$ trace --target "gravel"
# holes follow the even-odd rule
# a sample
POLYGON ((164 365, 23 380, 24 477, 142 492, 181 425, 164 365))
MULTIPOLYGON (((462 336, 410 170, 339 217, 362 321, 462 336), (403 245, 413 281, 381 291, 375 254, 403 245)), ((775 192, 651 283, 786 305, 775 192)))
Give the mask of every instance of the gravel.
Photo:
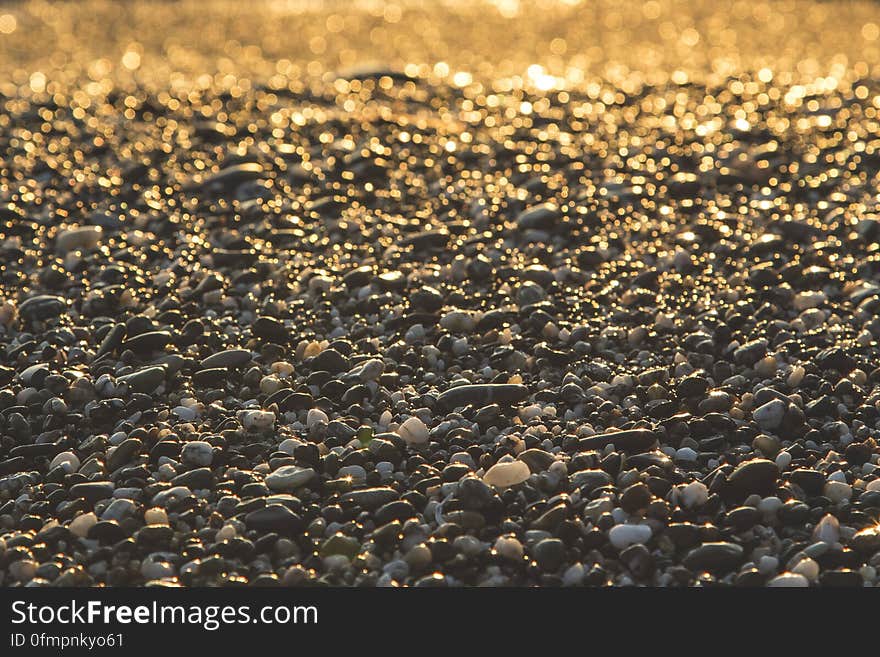
MULTIPOLYGON (((136 32, 106 29, 120 17, 87 1, 57 8, 86 68, 78 69, 65 50, 43 59, 35 8, 23 3, 0 37, 0 103, 0 251, 0 586, 284 585, 381 586, 876 586, 880 555, 880 297, 877 110, 880 74, 859 58, 876 59, 876 29, 854 4, 829 17, 822 2, 785 16, 799 40, 765 39, 761 66, 746 58, 722 74, 693 27, 679 41, 706 54, 685 72, 662 53, 615 51, 613 35, 683 12, 715 16, 711 3, 612 7, 601 31, 576 32, 589 22, 560 5, 551 39, 546 17, 523 5, 518 19, 447 6, 375 15, 352 8, 352 26, 322 8, 302 9, 304 27, 330 31, 291 42, 261 10, 249 10, 220 38, 177 32, 188 19, 212 21, 202 6, 183 1, 169 14, 161 3, 136 32), (351 71, 341 64, 367 42, 392 65, 351 71), (790 63, 800 47, 812 47, 810 62, 837 61, 827 75, 790 63), (425 16, 441 28, 433 42, 409 43, 425 16), (488 67, 488 52, 509 51, 521 70, 488 67), (632 65, 591 68, 586 62, 608 50, 632 65), (851 59, 829 57, 835 34, 852 44, 851 59), (126 54, 97 56, 100 30, 126 54), (521 21, 522 30, 498 29, 504 19, 521 21), (482 52, 479 67, 460 59, 482 52), (175 47, 174 33, 195 47, 175 47)), ((744 53, 752 33, 734 22, 744 53)))

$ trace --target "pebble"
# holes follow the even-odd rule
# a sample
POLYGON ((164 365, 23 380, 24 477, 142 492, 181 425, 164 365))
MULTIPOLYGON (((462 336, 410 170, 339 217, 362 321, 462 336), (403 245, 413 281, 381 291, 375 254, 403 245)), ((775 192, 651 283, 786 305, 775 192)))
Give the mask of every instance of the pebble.
POLYGON ((72 520, 69 526, 71 533, 80 538, 85 538, 91 529, 98 521, 96 514, 92 512, 88 512, 79 515, 72 520))
POLYGON ((172 577, 176 574, 173 565, 164 561, 148 558, 143 561, 141 567, 141 573, 146 580, 155 580, 172 577))
MULTIPOLYGON (((605 7, 598 31, 592 5, 556 21, 550 50, 534 47, 547 21, 544 8, 518 2, 516 23, 464 3, 425 5, 416 18, 437 28, 428 39, 399 38, 419 23, 408 13, 381 26, 382 56, 400 65, 335 70, 336 55, 376 50, 375 18, 356 6, 337 38, 290 41, 285 24, 242 3, 224 8, 222 30, 211 4, 156 5, 124 28, 108 5, 86 0, 87 12, 58 3, 52 25, 19 21, 14 62, 7 64, 0 146, 10 165, 1 169, 0 245, 4 254, 0 290, 0 568, 3 584, 35 586, 345 586, 715 586, 800 584, 872 586, 877 583, 880 489, 877 244, 875 89, 861 62, 875 17, 865 2, 838 12, 815 11, 816 0, 774 5, 773 18, 786 27, 761 43, 762 72, 745 71, 742 55, 757 39, 745 13, 683 3, 657 20, 698 26, 724 23, 730 66, 717 77, 706 34, 693 46, 689 75, 669 69, 669 57, 641 58, 623 34, 633 23, 627 5, 605 7), (797 40, 808 41, 816 62, 835 61, 832 78, 789 57, 797 40), (594 75, 556 77, 559 61, 595 60, 594 75), (169 48, 194 24, 206 35, 191 51, 169 48), (496 52, 525 74, 512 83, 487 54, 496 52), (202 75, 202 63, 222 59, 223 76, 202 75)), ((333 28, 328 8, 310 17, 333 28)))
POLYGON ((401 424, 397 430, 397 434, 408 444, 423 444, 429 441, 429 432, 427 427, 418 417, 410 417, 401 424))
POLYGON ((102 234, 102 229, 98 226, 80 226, 68 228, 59 232, 56 238, 56 251, 61 254, 65 254, 69 252, 81 249, 86 250, 91 249, 98 245, 101 240, 102 234))
POLYGON ((333 375, 339 374, 349 369, 349 360, 335 349, 330 348, 322 351, 312 359, 311 366, 314 371, 325 371, 333 375))
POLYGON ((707 542, 690 551, 683 559, 683 564, 693 572, 709 571, 719 573, 727 572, 735 568, 743 561, 744 551, 740 545, 728 542, 707 542))
POLYGON ((555 225, 560 216, 560 211, 556 204, 552 203, 544 203, 527 209, 518 215, 516 222, 519 229, 524 230, 534 229, 543 230, 551 228, 555 225))
POLYGON ((800 560, 791 570, 792 573, 801 575, 811 582, 815 581, 818 579, 820 572, 820 568, 817 562, 812 559, 807 557, 800 560))
POLYGON ((329 421, 327 414, 322 409, 314 408, 308 411, 306 423, 307 427, 311 430, 320 425, 327 425, 329 421))
POLYGON ((807 577, 802 574, 791 572, 787 572, 776 576, 770 580, 767 584, 768 587, 776 588, 781 587, 809 587, 809 581, 807 577))
POLYGON ((213 448, 208 442, 202 441, 192 441, 185 444, 182 450, 181 455, 182 461, 189 465, 197 467, 205 467, 211 465, 213 458, 213 448))
POLYGON ((526 481, 532 473, 526 463, 519 461, 513 461, 504 463, 497 463, 487 470, 482 479, 487 485, 499 488, 506 488, 518 485, 526 481))
POLYGON ((241 367, 251 361, 252 355, 249 350, 241 349, 229 349, 211 355, 200 362, 201 369, 228 368, 236 368, 241 367))
POLYGON ((468 333, 474 330, 476 323, 473 315, 469 312, 458 310, 453 310, 443 315, 440 321, 440 325, 444 328, 454 333, 468 333))
POLYGON ((386 487, 377 487, 353 491, 346 494, 343 498, 359 506, 369 510, 375 510, 387 503, 397 499, 399 495, 394 489, 386 487))
POLYGON ((771 491, 777 479, 779 472, 778 468, 774 462, 763 459, 751 459, 743 462, 734 469, 728 480, 732 489, 742 495, 767 493, 771 491))
POLYGON ((57 467, 61 467, 68 473, 76 472, 79 468, 81 464, 80 459, 73 452, 67 451, 58 454, 53 458, 49 465, 49 469, 51 470, 57 467))
POLYGON ((267 476, 265 480, 266 485, 273 491, 292 491, 305 485, 311 481, 316 475, 315 471, 311 468, 305 468, 294 465, 287 465, 279 468, 267 476))
POLYGON ((283 504, 269 504, 262 508, 252 511, 245 516, 244 521, 248 527, 258 531, 275 532, 285 535, 292 535, 301 527, 301 518, 283 504))
POLYGON ((811 308, 815 308, 825 303, 827 296, 821 291, 805 291, 797 294, 794 298, 793 305, 796 310, 803 311, 811 308))
POLYGON ((70 495, 73 497, 83 497, 87 502, 93 503, 99 500, 108 498, 112 496, 114 489, 113 483, 108 481, 92 481, 90 482, 74 484, 70 489, 70 495))
POLYGON ((554 538, 544 538, 537 543, 533 549, 534 558, 539 568, 546 572, 554 572, 558 570, 564 561, 565 557, 565 545, 560 539, 554 538))
POLYGON ((619 550, 623 550, 631 545, 647 543, 651 538, 653 533, 651 527, 647 525, 625 524, 618 524, 611 528, 608 533, 608 537, 612 546, 619 550))
POLYGON ((462 406, 469 405, 483 406, 494 403, 503 404, 514 404, 523 400, 528 396, 528 389, 520 384, 477 384, 457 386, 444 392, 437 398, 437 403, 441 408, 452 409, 462 406))
POLYGON ((111 520, 120 521, 134 513, 137 508, 136 504, 130 500, 126 499, 115 499, 104 511, 101 515, 101 520, 111 520))
POLYGON ((826 514, 816 525, 813 530, 812 536, 814 540, 830 544, 834 544, 838 542, 840 537, 840 527, 839 522, 836 517, 830 514, 826 514))
POLYGON ((275 414, 267 411, 251 410, 246 410, 239 413, 238 418, 244 428, 253 431, 265 431, 270 429, 274 426, 275 420, 275 414))
POLYGON ((782 400, 774 399, 759 407, 753 411, 753 416, 760 428, 766 431, 772 431, 780 426, 785 415, 786 409, 786 405, 782 400))
POLYGON ((374 381, 378 380, 385 370, 385 366, 382 360, 374 358, 373 359, 369 359, 360 365, 355 371, 358 378, 365 382, 374 381))
POLYGON ((880 551, 880 529, 877 524, 860 530, 854 534, 850 540, 850 543, 854 550, 867 554, 874 554, 880 551))
POLYGON ((501 557, 513 561, 519 561, 523 559, 524 555, 524 548, 520 541, 516 538, 511 536, 500 536, 495 542, 493 548, 501 557))
POLYGON ((147 394, 155 392, 158 387, 164 383, 166 374, 164 367, 146 367, 130 374, 118 377, 117 382, 126 386, 130 392, 147 394))
POLYGON ((149 525, 156 524, 168 524, 168 518, 167 513, 164 509, 158 508, 152 508, 145 511, 144 516, 144 522, 149 525))
POLYGON ((708 500, 709 492, 706 486, 701 482, 691 482, 680 489, 679 496, 682 503, 686 508, 694 508, 704 505, 708 500))
POLYGON ((828 481, 824 488, 824 495, 830 499, 833 503, 838 504, 849 501, 852 496, 852 487, 848 484, 838 481, 828 481))

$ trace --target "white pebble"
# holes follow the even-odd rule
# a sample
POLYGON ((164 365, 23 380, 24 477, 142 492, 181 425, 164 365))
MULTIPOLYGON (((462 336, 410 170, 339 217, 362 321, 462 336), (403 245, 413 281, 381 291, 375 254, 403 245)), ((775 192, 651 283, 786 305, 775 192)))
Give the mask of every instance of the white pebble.
POLYGON ((839 504, 850 499, 852 495, 852 487, 848 484, 838 481, 832 481, 827 482, 824 488, 824 495, 830 499, 834 504, 839 504))
POLYGON ((280 443, 278 447, 278 451, 292 456, 298 446, 305 444, 301 441, 293 438, 289 438, 284 440, 280 443))
POLYGON ((542 413, 541 407, 537 405, 531 405, 525 407, 520 410, 519 415, 521 419, 525 422, 527 422, 537 417, 540 417, 542 413))
POLYGON ((261 431, 270 429, 274 426, 275 418, 275 414, 267 411, 253 410, 245 410, 238 413, 238 418, 242 425, 245 429, 261 431))
POLYGON ((527 480, 531 474, 528 465, 521 461, 514 461, 505 463, 497 463, 490 468, 483 476, 483 480, 486 484, 500 488, 510 487, 521 483, 527 480))
POLYGON ((313 408, 308 411, 306 422, 307 426, 310 430, 321 424, 326 425, 329 421, 327 414, 322 410, 318 408, 313 408))
POLYGON ((186 422, 191 422, 197 419, 199 415, 198 410, 181 405, 174 407, 173 411, 179 420, 186 422))
POLYGON ((785 451, 781 451, 776 457, 775 461, 777 466, 780 470, 784 470, 788 468, 792 460, 791 453, 785 451))
POLYGON ((80 460, 73 452, 67 451, 55 456, 50 463, 49 468, 51 470, 60 466, 68 473, 72 473, 78 470, 81 464, 80 460))
POLYGON ((613 526, 609 531, 609 540, 614 547, 620 550, 634 544, 643 544, 650 540, 652 533, 651 527, 647 525, 621 524, 613 526))
POLYGON ((312 468, 304 468, 294 465, 287 465, 279 468, 267 476, 265 480, 266 485, 273 491, 291 491, 304 485, 310 481, 316 474, 312 468))
POLYGON ((816 525, 813 531, 813 539, 819 541, 830 544, 838 543, 840 536, 840 527, 839 522, 836 517, 830 514, 826 514, 816 525))
POLYGON ((684 506, 689 509, 701 506, 707 502, 709 495, 708 488, 701 482, 695 481, 683 487, 679 490, 679 498, 684 506))
POLYGON ((417 444, 426 443, 429 437, 427 426, 418 418, 413 416, 409 418, 401 424, 397 430, 398 435, 408 444, 417 444))

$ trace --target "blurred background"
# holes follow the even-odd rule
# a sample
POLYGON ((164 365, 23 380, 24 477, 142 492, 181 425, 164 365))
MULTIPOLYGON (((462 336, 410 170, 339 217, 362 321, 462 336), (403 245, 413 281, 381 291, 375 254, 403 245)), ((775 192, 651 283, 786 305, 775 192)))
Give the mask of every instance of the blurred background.
POLYGON ((169 81, 213 76, 212 84, 238 89, 255 79, 277 86, 355 67, 382 66, 420 76, 457 76, 460 84, 472 79, 520 78, 539 87, 581 83, 597 76, 626 90, 640 85, 693 80, 710 84, 748 70, 785 84, 877 76, 880 71, 880 4, 873 2, 837 2, 790 0, 717 2, 710 0, 458 0, 428 1, 254 0, 108 1, 54 2, 37 0, 0 3, 0 91, 9 95, 14 86, 43 84, 45 80, 87 76, 94 81, 133 78, 166 86, 169 81))

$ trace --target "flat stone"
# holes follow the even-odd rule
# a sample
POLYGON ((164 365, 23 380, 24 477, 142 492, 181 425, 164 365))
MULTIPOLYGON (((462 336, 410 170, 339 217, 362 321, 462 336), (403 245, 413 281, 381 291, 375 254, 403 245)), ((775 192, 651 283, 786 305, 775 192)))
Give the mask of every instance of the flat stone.
POLYGON ((531 474, 531 472, 527 464, 521 461, 514 461, 503 463, 497 463, 487 470, 483 477, 483 481, 488 485, 500 488, 504 488, 514 486, 527 480, 531 474))
POLYGON ((715 573, 724 573, 735 569, 742 561, 744 557, 744 551, 741 545, 727 542, 708 542, 693 549, 683 558, 683 564, 693 572, 700 572, 707 571, 715 573))
POLYGON ((452 388, 442 393, 437 399, 437 404, 442 408, 448 410, 467 405, 483 406, 494 403, 508 405, 517 403, 525 399, 529 393, 528 388, 520 384, 468 384, 452 388))
POLYGON ((616 449, 629 453, 641 453, 650 449, 657 443, 657 437, 654 431, 647 429, 633 429, 621 431, 604 433, 579 439, 578 447, 583 450, 600 450, 612 443, 616 449))
POLYGON ((154 392, 165 380, 165 369, 162 367, 147 367, 134 372, 117 378, 118 383, 125 384, 131 392, 148 394, 154 392))
POLYGON ((267 476, 265 480, 266 485, 273 491, 291 491, 303 486, 313 479, 316 475, 315 471, 311 468, 304 468, 294 465, 288 465, 279 468, 267 476))
POLYGON ((273 531, 285 535, 293 535, 302 528, 302 519, 286 506, 279 504, 270 504, 264 507, 251 512, 246 515, 244 520, 247 527, 258 531, 273 531))
POLYGON ((376 487, 347 492, 342 499, 352 503, 356 506, 368 510, 375 510, 387 503, 399 498, 399 493, 392 488, 382 487, 376 487))
POLYGON ((44 320, 57 317, 62 314, 67 307, 67 301, 61 297, 49 295, 39 295, 29 298, 20 304, 18 310, 20 316, 26 320, 44 320))
POLYGON ((166 331, 151 331, 136 335, 123 341, 121 346, 125 349, 128 349, 137 354, 149 354, 155 351, 163 350, 171 341, 171 334, 166 331))
POLYGON ((106 481, 93 481, 76 484, 70 488, 70 496, 75 498, 80 497, 91 503, 104 499, 112 497, 115 486, 112 482, 106 481))
POLYGON ((610 529, 608 535, 610 543, 618 550, 622 550, 634 544, 643 544, 647 542, 651 539, 653 533, 650 526, 646 525, 626 524, 619 524, 610 529))
POLYGON ((211 355, 207 357, 200 362, 201 369, 226 368, 234 369, 244 366, 252 360, 252 352, 244 349, 229 349, 211 355))
POLYGON ((527 464, 531 472, 535 473, 542 472, 548 469, 556 460, 555 456, 548 452, 538 449, 533 448, 524 451, 517 456, 517 460, 521 460, 527 464))

